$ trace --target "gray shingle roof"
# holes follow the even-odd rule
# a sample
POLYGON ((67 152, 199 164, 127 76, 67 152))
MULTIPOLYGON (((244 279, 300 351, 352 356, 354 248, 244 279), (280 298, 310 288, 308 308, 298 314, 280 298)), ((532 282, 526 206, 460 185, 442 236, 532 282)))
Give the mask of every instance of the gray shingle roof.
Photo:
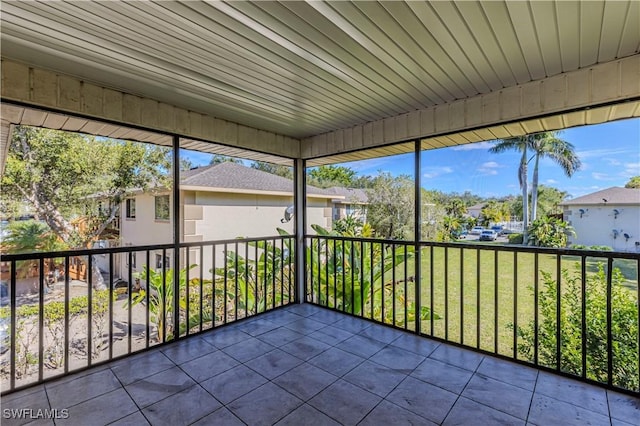
POLYGON ((598 205, 629 204, 640 205, 640 189, 617 187, 611 187, 606 189, 562 202, 561 205, 598 205))
MULTIPOLYGON (((219 188, 264 191, 284 192, 293 193, 294 189, 292 180, 245 166, 240 164, 229 162, 226 162, 203 167, 200 167, 186 171, 181 172, 181 184, 183 185, 213 188, 219 188)), ((309 194, 329 196, 334 195, 329 191, 311 186, 307 186, 307 191, 309 194)))
POLYGON ((367 203, 368 199, 367 193, 362 189, 356 188, 332 187, 327 189, 330 192, 336 195, 345 197, 344 202, 347 203, 367 203))

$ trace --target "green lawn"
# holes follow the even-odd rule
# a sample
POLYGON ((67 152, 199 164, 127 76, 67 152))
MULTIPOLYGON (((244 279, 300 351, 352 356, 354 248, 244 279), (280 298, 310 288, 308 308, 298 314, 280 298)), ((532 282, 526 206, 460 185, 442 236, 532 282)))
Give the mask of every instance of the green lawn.
MULTIPOLYGON (((496 253, 492 247, 487 250, 448 248, 445 261, 445 248, 436 247, 432 248, 424 247, 422 253, 421 306, 432 307, 439 319, 422 321, 421 331, 426 334, 432 334, 437 337, 490 351, 497 349, 497 353, 509 356, 514 355, 514 324, 525 326, 534 320, 535 253, 518 253, 515 257, 513 252, 497 251, 497 280, 496 275, 496 253)), ((625 286, 637 294, 638 274, 636 261, 619 259, 614 261, 614 267, 621 269, 626 279, 625 286)), ((557 256, 540 254, 538 258, 538 283, 542 291, 543 273, 548 273, 554 281, 557 275, 557 256)), ((397 324, 402 324, 404 300, 404 264, 396 268, 397 324)), ((569 271, 572 276, 580 276, 579 257, 563 256, 560 262, 560 269, 569 271)), ((596 274, 599 263, 604 260, 587 259, 586 275, 596 274)), ((415 294, 413 284, 409 282, 406 298, 409 305, 414 302, 415 294)), ((414 259, 407 261, 407 276, 414 276, 414 259)), ((385 275, 385 282, 393 282, 390 270, 385 275)), ((407 328, 415 330, 415 325, 409 321, 407 328)), ((387 302, 387 310, 391 309, 387 302)))

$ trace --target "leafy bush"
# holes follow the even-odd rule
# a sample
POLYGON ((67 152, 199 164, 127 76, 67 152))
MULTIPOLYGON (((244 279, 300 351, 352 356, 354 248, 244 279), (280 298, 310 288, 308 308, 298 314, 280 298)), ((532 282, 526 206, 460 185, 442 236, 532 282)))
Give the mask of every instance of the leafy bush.
POLYGON ((523 242, 523 234, 519 233, 515 233, 513 234, 509 234, 508 237, 508 243, 511 244, 522 244, 523 242))
MULTIPOLYGON (((555 278, 548 273, 542 271, 543 283, 539 298, 540 312, 538 334, 539 364, 551 367, 557 366, 556 341, 556 330, 560 326, 560 367, 562 371, 577 375, 582 374, 582 321, 581 278, 563 269, 562 274, 560 324, 556 319, 556 307, 558 288, 555 278)), ((619 269, 614 268, 612 272, 611 305, 612 350, 613 358, 612 380, 614 385, 626 389, 638 391, 639 385, 637 370, 639 358, 638 335, 638 306, 632 292, 623 286, 624 278, 619 269)), ((599 263, 597 272, 588 276, 586 284, 586 376, 591 379, 607 383, 608 354, 607 339, 607 293, 606 274, 603 264, 599 263)), ((534 354, 535 324, 532 320, 527 326, 517 328, 520 341, 518 348, 523 357, 533 359, 534 354)))
POLYGON ((581 250, 605 251, 614 251, 611 247, 603 245, 594 245, 588 246, 586 245, 576 244, 571 246, 572 249, 581 250))
POLYGON ((529 237, 528 243, 535 246, 558 248, 562 248, 567 246, 568 238, 569 235, 575 235, 575 231, 573 229, 568 223, 553 217, 541 217, 532 222, 528 229, 529 237))

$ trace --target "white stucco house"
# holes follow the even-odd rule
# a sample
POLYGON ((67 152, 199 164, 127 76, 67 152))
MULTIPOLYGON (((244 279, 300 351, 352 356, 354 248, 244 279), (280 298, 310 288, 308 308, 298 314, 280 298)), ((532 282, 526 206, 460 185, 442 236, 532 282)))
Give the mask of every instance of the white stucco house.
POLYGON ((563 208, 563 218, 575 229, 576 235, 569 238, 569 242, 573 244, 588 245, 602 245, 612 247, 615 251, 634 252, 640 252, 640 189, 613 187, 565 201, 560 204, 563 208))
MULTIPOLYGON (((293 205, 293 181, 289 179, 234 163, 227 162, 181 172, 180 199, 183 220, 180 226, 180 242, 218 241, 247 237, 275 236, 279 227, 293 235, 293 222, 282 222, 286 208, 293 205)), ((163 188, 144 191, 135 191, 123 201, 120 210, 120 245, 144 245, 165 244, 172 241, 173 224, 172 211, 172 192, 163 188)), ((329 229, 334 219, 339 219, 354 206, 364 203, 360 190, 347 190, 343 188, 324 189, 307 186, 307 214, 308 232, 313 232, 310 225, 316 224, 329 229)), ((164 260, 160 253, 154 253, 150 262, 152 267, 161 268, 164 262, 171 268, 171 256, 164 260)), ((139 271, 144 263, 143 253, 137 253, 132 257, 133 271, 139 271)), ((119 275, 125 277, 128 273, 128 258, 121 258, 119 275)), ((192 250, 189 261, 198 263, 199 250, 192 250)), ((207 260, 210 256, 205 256, 204 266, 206 271, 211 266, 207 260)))

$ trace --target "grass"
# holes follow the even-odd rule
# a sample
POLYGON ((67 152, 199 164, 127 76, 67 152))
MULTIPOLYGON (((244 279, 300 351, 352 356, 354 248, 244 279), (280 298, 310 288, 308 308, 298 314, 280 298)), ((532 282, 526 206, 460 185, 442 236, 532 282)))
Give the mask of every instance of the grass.
MULTIPOLYGON (((430 307, 439 318, 422 321, 421 330, 425 334, 504 355, 520 357, 513 349, 519 343, 515 327, 527 325, 535 319, 534 289, 537 266, 539 286, 542 282, 544 272, 550 274, 553 280, 557 280, 558 261, 555 255, 538 254, 537 265, 534 253, 517 253, 502 251, 497 247, 490 246, 477 249, 426 247, 422 249, 421 305, 430 307)), ((621 270, 626 279, 625 287, 637 294, 638 282, 637 262, 633 260, 615 259, 613 266, 621 270)), ((403 285, 397 285, 396 296, 400 301, 396 317, 402 325, 404 300, 405 296, 409 304, 415 302, 413 284, 409 284, 406 296, 403 285)), ((569 271, 572 275, 581 276, 579 257, 563 256, 559 263, 560 269, 569 271)), ((586 275, 595 274, 602 259, 587 258, 586 275)), ((396 268, 396 283, 404 279, 404 264, 396 268)), ((414 274, 414 258, 407 262, 408 277, 414 274)), ((385 274, 385 282, 392 282, 391 271, 385 274)), ((415 324, 407 323, 408 329, 415 329, 415 324)), ((387 303, 387 310, 391 309, 387 303)))

